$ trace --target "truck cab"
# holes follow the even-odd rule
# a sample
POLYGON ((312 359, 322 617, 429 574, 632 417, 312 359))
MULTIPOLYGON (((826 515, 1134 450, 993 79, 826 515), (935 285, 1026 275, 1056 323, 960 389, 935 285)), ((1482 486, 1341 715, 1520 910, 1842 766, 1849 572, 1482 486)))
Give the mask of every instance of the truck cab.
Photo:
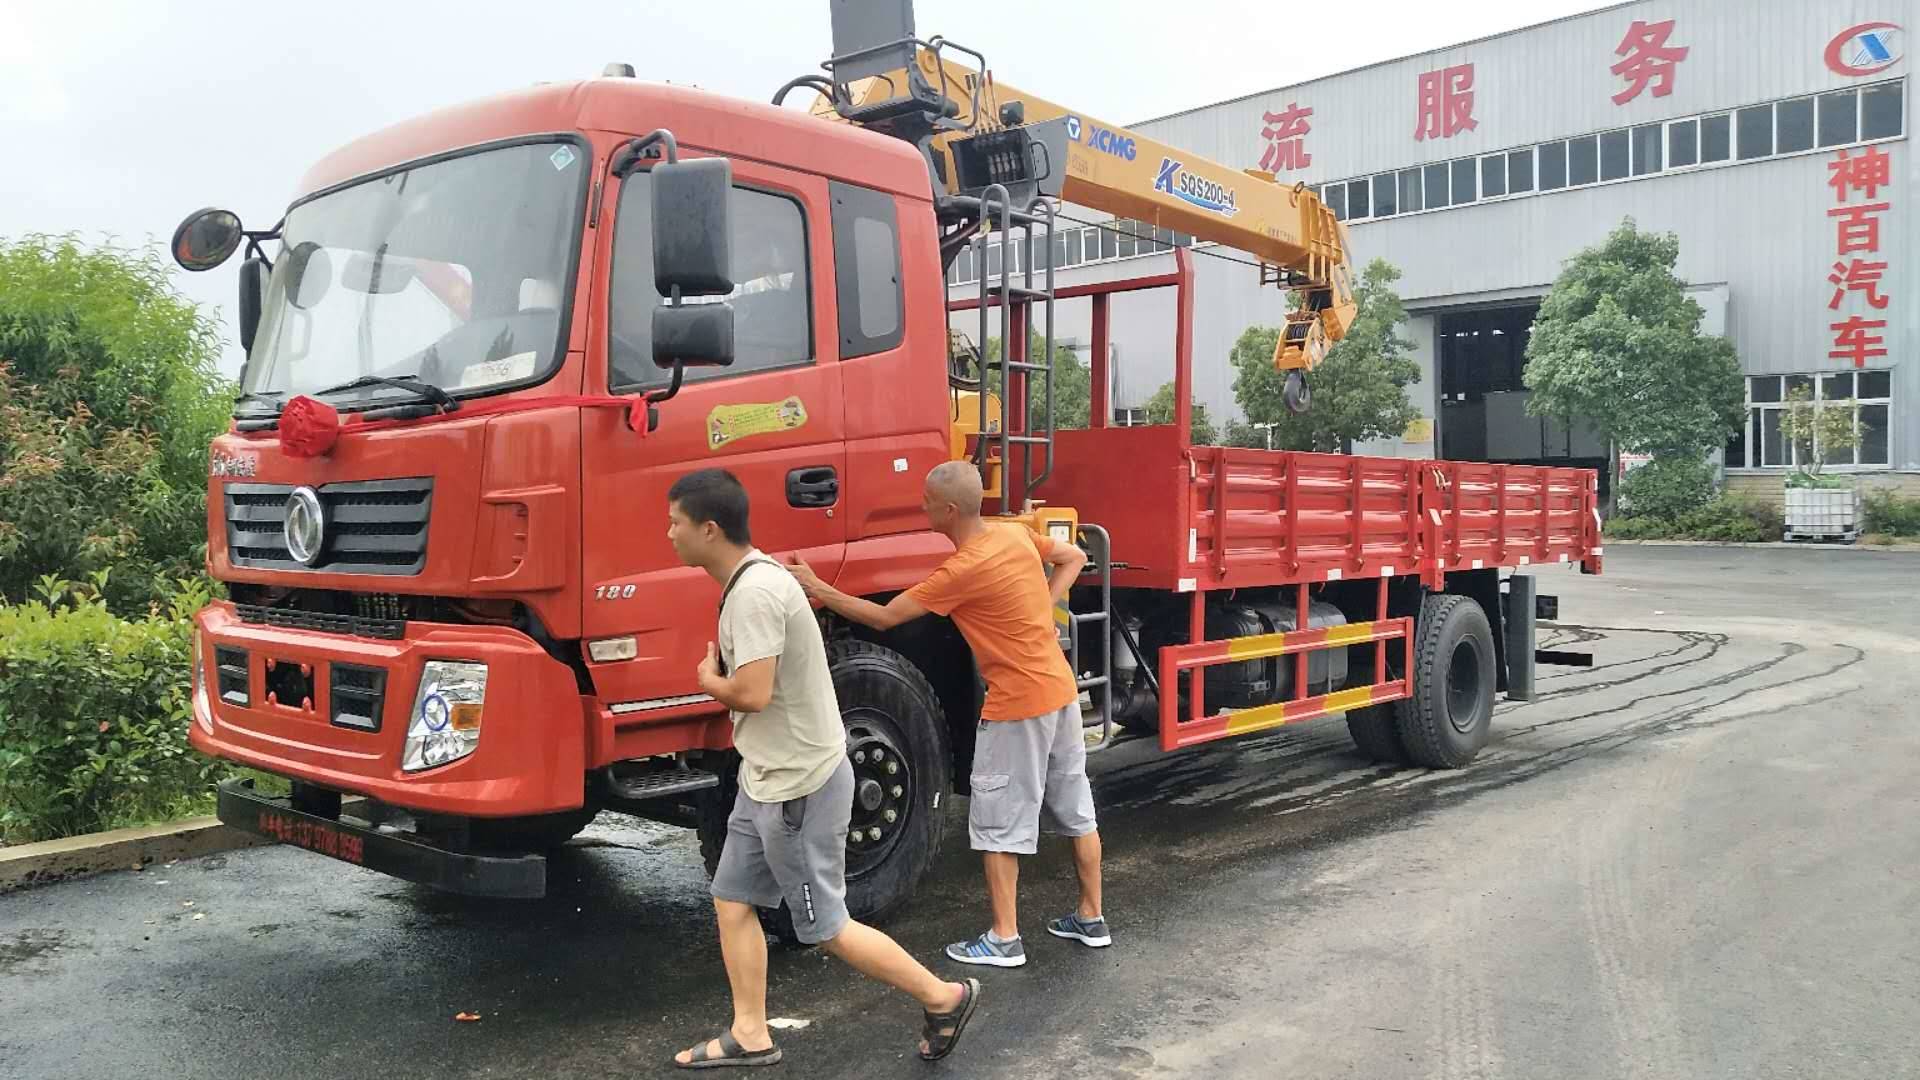
MULTIPOLYGON (((208 568, 230 595, 200 613, 192 744, 207 754, 295 779, 294 799, 276 808, 234 790, 233 818, 341 850, 333 830, 302 817, 338 818, 339 795, 362 796, 425 825, 535 823, 535 839, 567 835, 602 805, 637 795, 658 815, 693 781, 724 787, 730 727, 724 710, 696 691, 694 671, 711 636, 718 588, 702 571, 680 565, 666 539, 666 490, 680 474, 710 465, 732 469, 750 491, 755 539, 769 553, 801 555, 824 577, 865 594, 899 590, 925 574, 951 549, 926 529, 919 498, 925 472, 951 455, 945 298, 926 163, 904 142, 792 111, 618 77, 537 87, 430 114, 349 144, 313 167, 277 229, 258 310, 231 430, 211 447, 208 568), (671 130, 681 157, 728 160, 732 292, 712 298, 733 308, 732 364, 673 373, 656 363, 650 324, 666 300, 655 286, 652 158, 618 161, 639 135, 671 130), (339 436, 319 454, 286 437, 283 409, 303 395, 339 412, 339 436), (678 388, 647 423, 626 404, 678 388), (442 394, 458 406, 422 408, 442 394)), ((484 852, 427 879, 480 892, 534 890, 524 859, 493 884, 484 852)), ((958 713, 972 697, 970 664, 945 687, 958 713)))

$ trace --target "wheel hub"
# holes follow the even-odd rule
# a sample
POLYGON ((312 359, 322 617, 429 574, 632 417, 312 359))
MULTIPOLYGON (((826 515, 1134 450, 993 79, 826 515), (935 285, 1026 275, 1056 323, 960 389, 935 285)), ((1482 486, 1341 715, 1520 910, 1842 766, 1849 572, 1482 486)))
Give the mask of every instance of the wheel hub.
POLYGON ((881 717, 849 717, 847 728, 849 760, 856 779, 847 840, 847 877, 853 878, 883 863, 904 831, 916 800, 911 765, 902 748, 903 742, 891 724, 881 717))

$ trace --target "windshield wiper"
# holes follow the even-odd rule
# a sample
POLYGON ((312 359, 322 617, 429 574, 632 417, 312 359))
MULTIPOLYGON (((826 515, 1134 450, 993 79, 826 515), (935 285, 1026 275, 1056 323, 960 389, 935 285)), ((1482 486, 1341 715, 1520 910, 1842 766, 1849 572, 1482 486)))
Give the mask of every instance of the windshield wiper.
POLYGON ((247 391, 235 396, 233 400, 236 406, 249 401, 259 401, 273 406, 272 414, 277 415, 284 406, 280 399, 285 396, 286 390, 270 390, 268 391, 247 391))
POLYGON ((423 380, 416 374, 391 377, 369 375, 317 391, 316 396, 372 386, 386 386, 411 392, 420 398, 434 404, 439 412, 451 412, 459 409, 460 403, 439 386, 423 380))

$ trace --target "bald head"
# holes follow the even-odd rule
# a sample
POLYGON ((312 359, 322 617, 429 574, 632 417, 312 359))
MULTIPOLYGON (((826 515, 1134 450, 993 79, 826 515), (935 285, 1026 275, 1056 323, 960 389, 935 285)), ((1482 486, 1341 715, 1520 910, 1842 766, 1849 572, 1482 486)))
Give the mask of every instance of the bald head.
POLYGON ((974 517, 979 515, 983 500, 983 488, 975 467, 969 463, 960 461, 948 461, 937 466, 929 472, 926 481, 926 490, 930 500, 951 505, 963 516, 974 517))

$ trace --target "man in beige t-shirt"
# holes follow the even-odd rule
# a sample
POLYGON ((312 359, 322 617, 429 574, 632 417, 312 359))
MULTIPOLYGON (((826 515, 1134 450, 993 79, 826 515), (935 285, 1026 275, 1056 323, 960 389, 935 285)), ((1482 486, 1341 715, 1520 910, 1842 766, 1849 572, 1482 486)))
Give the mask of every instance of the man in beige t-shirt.
POLYGON ((722 585, 718 649, 710 642, 696 672, 700 690, 731 710, 735 747, 742 757, 739 790, 712 886, 724 962, 734 993, 734 1020, 726 1033, 675 1056, 680 1068, 771 1064, 781 1059, 766 1026, 766 944, 754 908, 787 905, 799 940, 819 945, 863 973, 916 997, 926 1010, 919 1055, 931 1061, 950 1053, 979 1002, 979 983, 945 983, 912 958, 890 937, 851 919, 845 903, 845 854, 855 784, 819 624, 797 580, 750 545, 747 494, 732 473, 708 468, 680 478, 669 491, 669 540, 684 563, 703 568, 722 585))

